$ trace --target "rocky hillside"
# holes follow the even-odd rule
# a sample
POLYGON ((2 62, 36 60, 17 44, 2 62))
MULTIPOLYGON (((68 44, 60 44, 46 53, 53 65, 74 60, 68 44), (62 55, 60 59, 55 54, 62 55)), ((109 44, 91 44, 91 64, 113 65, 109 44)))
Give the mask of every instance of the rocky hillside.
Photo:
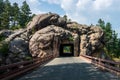
POLYGON ((98 26, 90 26, 79 24, 76 22, 67 22, 65 18, 64 17, 60 17, 58 14, 52 13, 45 13, 47 14, 43 14, 37 15, 28 23, 27 28, 13 31, 9 30, 4 30, 0 31, 0 36, 4 38, 0 43, 0 47, 1 45, 2 49, 0 49, 0 63, 1 65, 5 64, 9 64, 14 63, 20 61, 32 59, 34 57, 43 57, 49 54, 53 54, 57 56, 59 56, 59 50, 60 44, 69 43, 75 44, 74 45, 75 49, 74 50, 75 56, 77 56, 80 54, 92 55, 103 46, 103 30, 98 26), (4 56, 4 52, 6 51, 6 53, 4 56), (3 45, 6 43, 6 46, 3 45), (6 50, 3 49, 7 48, 6 49, 6 50))

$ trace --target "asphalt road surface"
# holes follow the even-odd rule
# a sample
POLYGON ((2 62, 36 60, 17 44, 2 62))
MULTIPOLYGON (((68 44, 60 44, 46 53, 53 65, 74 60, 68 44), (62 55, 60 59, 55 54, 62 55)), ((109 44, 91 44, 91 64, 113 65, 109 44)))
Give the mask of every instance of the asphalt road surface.
POLYGON ((120 78, 117 78, 119 77, 115 75, 106 71, 103 71, 94 66, 87 62, 83 59, 79 57, 59 57, 61 58, 56 58, 51 61, 43 66, 36 69, 27 73, 24 75, 18 78, 17 80, 120 80, 120 78))

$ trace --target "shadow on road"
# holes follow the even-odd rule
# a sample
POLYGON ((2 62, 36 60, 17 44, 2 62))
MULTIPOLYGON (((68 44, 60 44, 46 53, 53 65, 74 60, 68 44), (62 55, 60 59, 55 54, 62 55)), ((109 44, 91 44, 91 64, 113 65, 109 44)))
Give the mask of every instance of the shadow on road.
POLYGON ((55 65, 45 65, 44 67, 36 69, 35 71, 31 72, 20 78, 17 80, 120 80, 120 78, 119 78, 116 76, 108 72, 103 71, 96 69, 97 68, 92 65, 87 63, 81 62, 83 63, 67 63, 66 65, 66 63, 55 65))

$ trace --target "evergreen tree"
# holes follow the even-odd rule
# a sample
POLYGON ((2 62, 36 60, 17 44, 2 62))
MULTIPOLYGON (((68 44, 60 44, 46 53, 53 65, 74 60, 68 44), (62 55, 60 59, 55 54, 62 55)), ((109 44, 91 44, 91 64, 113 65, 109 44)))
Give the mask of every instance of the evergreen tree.
POLYGON ((19 22, 22 27, 26 27, 24 26, 29 22, 31 18, 30 13, 31 15, 31 11, 28 4, 27 5, 26 1, 24 1, 22 6, 21 7, 21 11, 20 15, 21 13, 20 17, 21 15, 19 22))
POLYGON ((12 10, 13 14, 12 12, 12 21, 11 26, 13 27, 18 26, 19 22, 20 14, 20 10, 17 3, 13 3, 12 10))
POLYGON ((112 31, 111 24, 112 23, 108 22, 105 24, 105 22, 101 19, 98 20, 98 25, 103 29, 104 33, 105 46, 104 47, 108 50, 104 52, 108 52, 109 55, 111 55, 111 57, 119 57, 120 55, 120 39, 118 39, 117 34, 113 29, 112 31))
POLYGON ((113 40, 111 49, 112 51, 112 55, 115 57, 119 57, 120 55, 117 55, 120 53, 119 50, 119 38, 118 40, 117 35, 115 31, 113 31, 112 38, 113 40))
POLYGON ((105 27, 105 22, 101 19, 98 20, 98 24, 104 31, 105 27))
POLYGON ((12 12, 11 11, 11 5, 9 1, 7 0, 4 2, 4 9, 1 15, 1 21, 2 19, 1 24, 1 25, 3 29, 9 29, 9 25, 11 20, 11 17, 10 16, 12 12))
POLYGON ((65 18, 66 22, 67 20, 67 15, 64 15, 63 18, 65 18))
POLYGON ((3 12, 4 8, 4 4, 3 0, 0 0, 0 14, 3 12))
POLYGON ((3 0, 0 0, 0 29, 2 29, 2 24, 1 26, 2 20, 2 14, 4 10, 4 4, 3 0))
POLYGON ((116 55, 119 59, 120 57, 120 39, 118 37, 117 46, 117 50, 116 55))

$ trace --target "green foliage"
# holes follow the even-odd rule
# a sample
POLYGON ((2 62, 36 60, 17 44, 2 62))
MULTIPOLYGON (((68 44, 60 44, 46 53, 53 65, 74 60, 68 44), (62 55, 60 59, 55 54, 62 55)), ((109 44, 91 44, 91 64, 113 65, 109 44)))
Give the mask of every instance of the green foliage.
POLYGON ((31 15, 30 17, 31 12, 29 6, 26 2, 27 1, 24 1, 22 6, 21 7, 21 15, 20 15, 22 20, 20 20, 20 24, 23 28, 31 19, 31 15))
POLYGON ((4 40, 5 40, 6 37, 5 37, 1 35, 0 36, 0 42, 4 40))
POLYGON ((71 46, 64 46, 63 51, 65 53, 71 53, 71 46))
POLYGON ((12 12, 11 19, 11 25, 12 27, 16 27, 19 23, 20 14, 20 10, 17 3, 13 3, 12 10, 13 14, 12 12))
POLYGON ((105 42, 104 51, 107 53, 105 54, 109 54, 109 56, 113 57, 111 58, 118 57, 119 59, 120 55, 120 40, 117 36, 117 33, 113 30, 112 29, 110 21, 109 23, 108 21, 105 25, 105 22, 101 19, 99 19, 98 24, 103 30, 105 34, 104 33, 104 38, 105 42))
POLYGON ((67 20, 67 15, 64 15, 63 18, 65 18, 66 22, 67 20))
POLYGON ((32 57, 31 56, 27 56, 26 55, 25 60, 32 60, 32 57))
POLYGON ((31 30, 31 34, 34 34, 36 31, 34 28, 31 30))
POLYGON ((14 26, 9 29, 13 30, 20 29, 22 27, 19 25, 15 26, 14 26))
POLYGON ((1 42, 0 43, 0 54, 1 52, 3 56, 6 56, 9 50, 8 47, 8 43, 3 41, 1 42))
POLYGON ((2 20, 2 14, 4 10, 4 4, 3 0, 0 0, 0 30, 2 28, 2 24, 1 26, 2 20))
POLYGON ((1 55, 5 56, 8 52, 8 43, 4 41, 6 37, 5 37, 1 35, 0 36, 0 53, 3 53, 1 54, 0 55, 1 55))
POLYGON ((18 27, 19 24, 19 27, 24 28, 29 21, 30 21, 33 16, 32 17, 31 12, 29 6, 26 2, 25 0, 20 8, 17 3, 13 3, 12 5, 9 1, 10 0, 7 0, 3 1, 5 0, 0 0, 0 30, 3 29, 19 29, 15 27, 18 27), (16 28, 13 28, 14 27, 16 28))
POLYGON ((73 36, 69 36, 69 41, 73 41, 74 39, 74 37, 73 36))
POLYGON ((105 22, 101 19, 98 20, 98 24, 104 31, 105 27, 105 22))
POLYGON ((1 27, 5 29, 9 29, 10 20, 10 16, 12 12, 11 11, 11 5, 9 1, 7 0, 5 0, 3 5, 4 7, 3 12, 0 14, 1 18, 1 27))
POLYGON ((71 19, 68 19, 67 15, 64 15, 63 18, 64 18, 66 22, 71 22, 71 19))

